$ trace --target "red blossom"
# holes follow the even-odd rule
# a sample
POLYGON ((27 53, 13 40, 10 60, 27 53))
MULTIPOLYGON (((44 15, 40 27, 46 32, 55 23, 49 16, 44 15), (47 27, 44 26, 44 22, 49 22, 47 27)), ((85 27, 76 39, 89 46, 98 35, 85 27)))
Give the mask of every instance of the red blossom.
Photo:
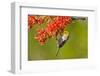
POLYGON ((43 45, 48 37, 48 36, 45 30, 41 29, 39 30, 38 31, 38 32, 36 36, 35 35, 35 39, 36 39, 41 43, 39 44, 43 45))
POLYGON ((42 18, 38 18, 37 21, 38 24, 42 24, 43 23, 43 19, 42 18))
POLYGON ((63 33, 64 30, 67 25, 68 27, 68 25, 71 21, 71 17, 67 16, 56 16, 54 20, 55 21, 53 21, 46 25, 48 26, 43 30, 44 29, 39 30, 35 38, 36 39, 40 42, 41 45, 45 44, 46 40, 51 37, 56 36, 59 34, 63 33))
POLYGON ((29 29, 33 27, 36 22, 36 20, 34 16, 30 15, 28 15, 28 27, 29 29))
POLYGON ((58 32, 61 33, 63 32, 65 27, 71 22, 71 17, 67 16, 59 16, 55 17, 55 20, 47 25, 46 30, 46 31, 50 36, 54 36, 58 34, 58 32))

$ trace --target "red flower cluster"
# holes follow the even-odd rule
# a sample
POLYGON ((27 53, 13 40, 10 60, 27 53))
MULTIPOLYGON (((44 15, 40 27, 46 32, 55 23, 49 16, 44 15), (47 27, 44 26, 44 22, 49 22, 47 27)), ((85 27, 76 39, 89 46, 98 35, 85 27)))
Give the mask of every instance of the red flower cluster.
POLYGON ((39 44, 42 44, 43 45, 47 39, 51 37, 56 36, 59 34, 63 33, 64 29, 71 21, 71 17, 67 16, 56 16, 54 19, 54 21, 50 22, 44 30, 43 29, 38 31, 38 33, 35 38, 36 39, 41 43, 39 44))
POLYGON ((38 25, 39 24, 43 23, 43 19, 42 18, 38 18, 37 21, 38 25))
POLYGON ((48 35, 46 31, 42 29, 37 31, 39 32, 38 33, 35 37, 35 39, 36 39, 41 43, 39 44, 43 45, 48 37, 48 35))
POLYGON ((28 27, 29 29, 33 27, 36 22, 36 20, 34 16, 30 15, 28 15, 28 27))
POLYGON ((55 20, 47 25, 46 30, 46 31, 49 35, 50 36, 55 36, 56 35, 57 37, 58 33, 62 33, 64 30, 65 26, 67 26, 71 21, 71 17, 67 16, 58 16, 54 18, 56 19, 55 20))
POLYGON ((36 23, 39 24, 43 23, 43 18, 39 17, 40 18, 36 18, 36 16, 30 15, 28 15, 28 27, 29 29, 33 27, 35 23, 36 25, 36 23))

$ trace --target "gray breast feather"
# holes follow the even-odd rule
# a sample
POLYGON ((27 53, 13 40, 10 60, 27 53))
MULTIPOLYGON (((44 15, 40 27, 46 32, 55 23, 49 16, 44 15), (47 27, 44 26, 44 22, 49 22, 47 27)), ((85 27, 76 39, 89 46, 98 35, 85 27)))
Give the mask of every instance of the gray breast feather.
POLYGON ((58 48, 61 48, 66 42, 69 38, 69 35, 66 40, 63 41, 62 37, 60 37, 58 41, 58 46, 57 44, 58 48))

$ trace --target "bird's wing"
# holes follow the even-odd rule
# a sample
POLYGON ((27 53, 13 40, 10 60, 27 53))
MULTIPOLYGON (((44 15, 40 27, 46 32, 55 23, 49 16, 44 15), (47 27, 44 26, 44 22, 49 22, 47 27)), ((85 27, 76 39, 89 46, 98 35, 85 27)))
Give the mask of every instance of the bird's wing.
POLYGON ((62 47, 64 45, 65 41, 64 42, 62 38, 59 38, 58 43, 58 48, 62 47))
POLYGON ((58 44, 61 44, 63 40, 61 36, 58 40, 58 44))
POLYGON ((63 46, 69 38, 69 35, 66 40, 62 41, 64 40, 61 38, 59 38, 58 42, 58 46, 59 48, 63 46))

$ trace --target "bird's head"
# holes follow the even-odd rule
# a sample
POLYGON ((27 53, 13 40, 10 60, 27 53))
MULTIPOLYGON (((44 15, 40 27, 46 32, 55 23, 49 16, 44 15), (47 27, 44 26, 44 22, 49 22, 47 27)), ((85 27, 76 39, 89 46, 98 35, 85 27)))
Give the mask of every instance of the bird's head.
POLYGON ((64 35, 68 37, 69 36, 69 32, 68 31, 64 31, 64 35))
POLYGON ((69 32, 68 31, 64 31, 63 36, 62 35, 63 40, 66 40, 68 37, 69 36, 69 32))

